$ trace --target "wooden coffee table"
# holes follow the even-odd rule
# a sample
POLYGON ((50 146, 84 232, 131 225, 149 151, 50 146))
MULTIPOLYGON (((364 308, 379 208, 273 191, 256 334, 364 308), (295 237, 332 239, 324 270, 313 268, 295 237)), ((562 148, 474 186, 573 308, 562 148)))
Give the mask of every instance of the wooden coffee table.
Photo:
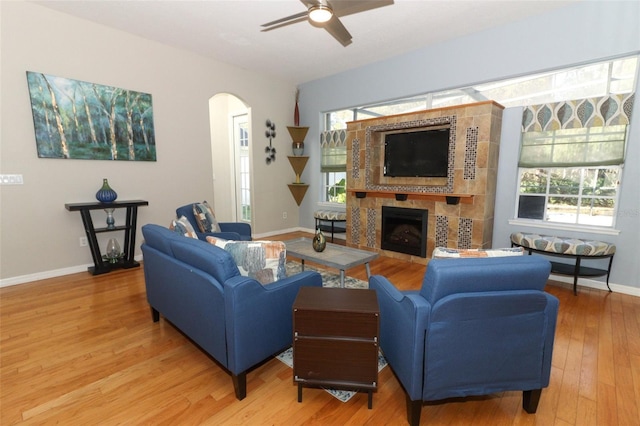
POLYGON ((287 256, 292 256, 301 259, 302 267, 303 271, 305 259, 325 266, 336 268, 340 270, 340 287, 344 289, 345 270, 364 264, 369 279, 370 275, 370 271, 369 262, 377 258, 378 253, 361 250, 342 246, 337 244, 327 243, 324 251, 320 252, 316 252, 312 246, 312 239, 303 237, 296 239, 285 241, 287 256))

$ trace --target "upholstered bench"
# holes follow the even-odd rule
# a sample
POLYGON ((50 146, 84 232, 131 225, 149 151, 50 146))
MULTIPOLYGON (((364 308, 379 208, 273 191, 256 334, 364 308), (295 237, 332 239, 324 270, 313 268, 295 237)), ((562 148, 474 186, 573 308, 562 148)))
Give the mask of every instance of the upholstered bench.
POLYGON ((331 232, 331 241, 333 243, 334 233, 346 233, 346 212, 335 211, 327 210, 319 210, 314 213, 315 225, 316 229, 320 228, 323 232, 331 232), (344 226, 335 226, 336 222, 343 224, 344 222, 344 226))
POLYGON ((531 254, 535 252, 541 254, 575 259, 575 264, 552 262, 552 273, 574 276, 573 291, 577 295, 577 283, 578 277, 587 277, 606 276, 606 285, 610 292, 609 279, 613 259, 616 249, 615 244, 594 240, 586 240, 564 237, 534 234, 536 233, 514 232, 510 236, 512 245, 522 247, 531 254), (609 258, 608 269, 603 269, 581 266, 581 260, 609 258))

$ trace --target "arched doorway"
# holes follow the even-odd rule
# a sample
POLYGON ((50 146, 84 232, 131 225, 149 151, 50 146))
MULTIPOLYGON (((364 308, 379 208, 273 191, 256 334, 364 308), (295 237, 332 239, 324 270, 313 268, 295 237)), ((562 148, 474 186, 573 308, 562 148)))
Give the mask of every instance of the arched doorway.
POLYGON ((252 223, 252 204, 251 147, 250 108, 240 99, 232 94, 220 93, 210 98, 210 116, 214 196, 214 207, 218 221, 244 222, 252 223))

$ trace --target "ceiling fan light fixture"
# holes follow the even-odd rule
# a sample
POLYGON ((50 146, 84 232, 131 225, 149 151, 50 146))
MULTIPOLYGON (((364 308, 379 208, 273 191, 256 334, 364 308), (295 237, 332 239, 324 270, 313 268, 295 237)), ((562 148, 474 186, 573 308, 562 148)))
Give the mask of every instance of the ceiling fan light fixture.
POLYGON ((309 18, 314 22, 319 23, 324 23, 328 21, 332 18, 333 14, 333 10, 328 6, 320 4, 312 6, 308 9, 308 14, 309 18))

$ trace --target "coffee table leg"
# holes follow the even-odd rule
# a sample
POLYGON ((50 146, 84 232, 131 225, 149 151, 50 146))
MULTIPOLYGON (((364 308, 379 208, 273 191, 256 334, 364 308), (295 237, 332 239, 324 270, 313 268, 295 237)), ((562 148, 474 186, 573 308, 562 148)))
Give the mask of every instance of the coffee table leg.
POLYGON ((369 262, 365 263, 366 272, 367 274, 367 278, 370 278, 371 276, 369 263, 367 263, 369 262))
POLYGON ((304 269, 304 259, 301 259, 301 270, 303 273, 304 269))
POLYGON ((345 282, 344 284, 345 276, 345 270, 340 269, 340 286, 341 288, 345 288, 345 282))

